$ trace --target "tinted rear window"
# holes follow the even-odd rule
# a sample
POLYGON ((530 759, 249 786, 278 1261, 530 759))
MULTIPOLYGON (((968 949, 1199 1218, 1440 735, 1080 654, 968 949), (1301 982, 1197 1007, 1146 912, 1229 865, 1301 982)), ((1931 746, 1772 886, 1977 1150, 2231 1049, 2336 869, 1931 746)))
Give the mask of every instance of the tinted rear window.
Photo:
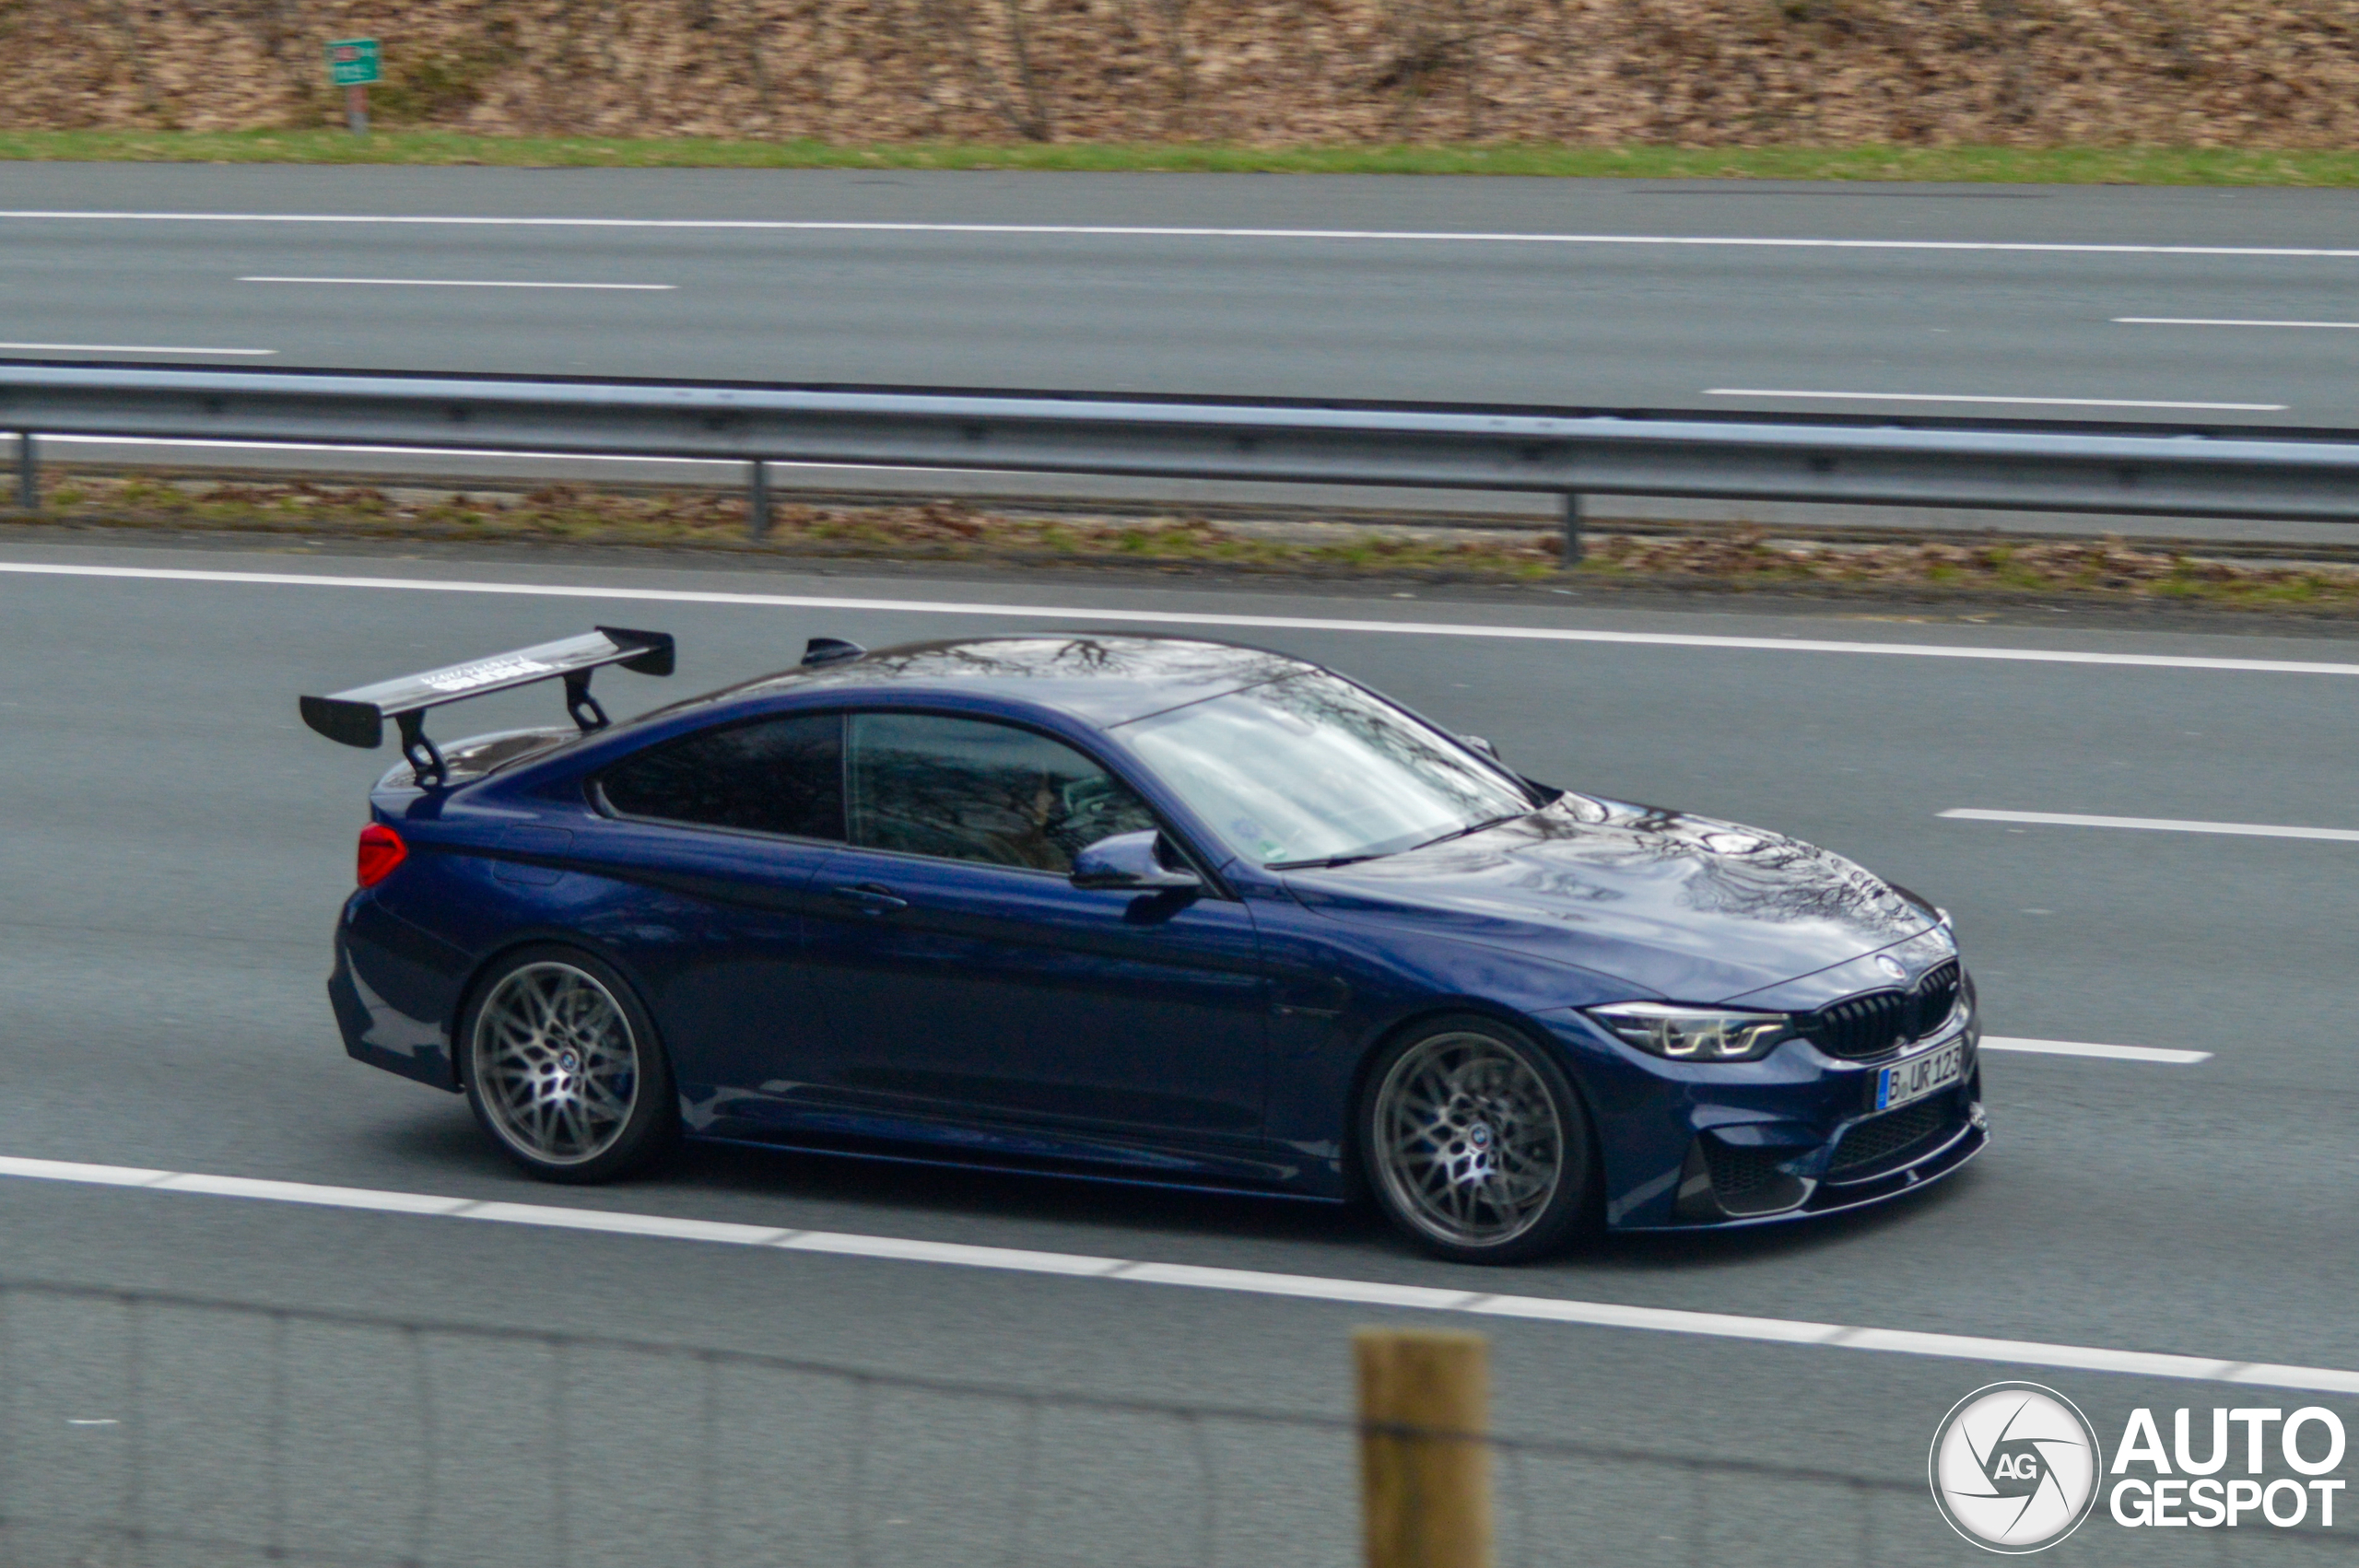
POLYGON ((659 745, 608 770, 599 781, 606 801, 617 812, 633 816, 830 840, 843 838, 842 720, 838 714, 792 716, 707 730, 659 745))

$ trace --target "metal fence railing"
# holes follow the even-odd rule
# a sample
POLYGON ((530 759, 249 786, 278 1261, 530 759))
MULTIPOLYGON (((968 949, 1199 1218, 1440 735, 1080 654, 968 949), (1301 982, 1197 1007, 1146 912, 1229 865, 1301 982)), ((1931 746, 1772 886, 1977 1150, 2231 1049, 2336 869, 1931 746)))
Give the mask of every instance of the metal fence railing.
POLYGON ((766 514, 768 462, 1546 493, 1564 497, 1568 545, 1576 545, 1583 497, 1607 495, 2179 516, 2359 521, 2359 433, 2280 428, 1817 415, 1787 418, 1686 411, 1597 411, 1301 401, 1249 404, 1195 397, 503 379, 475 376, 118 367, 0 361, 0 430, 18 432, 19 505, 33 508, 39 436, 56 435, 745 461, 757 531, 766 514))
MULTIPOLYGON (((266 1307, 144 1292, 18 1283, 0 1286, 0 1561, 14 1568, 227 1568, 297 1563, 348 1568, 734 1568, 1053 1564, 1339 1568, 1360 1560, 1354 1418, 1177 1400, 1098 1397, 534 1328, 466 1327, 371 1315, 266 1307)), ((1920 1480, 1510 1435, 1490 1437, 1500 1564, 1692 1568, 1915 1561, 1927 1541, 1947 1542, 1920 1480)), ((2253 1531, 2245 1547, 2303 1545, 2344 1562, 2338 1531, 2253 1531)))

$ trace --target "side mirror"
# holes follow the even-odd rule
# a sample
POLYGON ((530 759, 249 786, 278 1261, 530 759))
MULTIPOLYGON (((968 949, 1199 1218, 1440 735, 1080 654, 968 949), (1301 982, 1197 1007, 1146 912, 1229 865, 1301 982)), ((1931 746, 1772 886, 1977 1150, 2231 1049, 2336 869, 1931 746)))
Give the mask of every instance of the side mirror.
POLYGON ((1494 743, 1485 738, 1470 734, 1461 734, 1456 737, 1464 744, 1495 762, 1502 761, 1499 752, 1494 743))
POLYGON ((1203 883, 1192 870, 1167 865, 1162 855, 1162 836, 1155 830, 1143 830, 1109 837, 1085 848, 1074 858, 1071 879, 1075 887, 1148 890, 1199 889, 1203 883))

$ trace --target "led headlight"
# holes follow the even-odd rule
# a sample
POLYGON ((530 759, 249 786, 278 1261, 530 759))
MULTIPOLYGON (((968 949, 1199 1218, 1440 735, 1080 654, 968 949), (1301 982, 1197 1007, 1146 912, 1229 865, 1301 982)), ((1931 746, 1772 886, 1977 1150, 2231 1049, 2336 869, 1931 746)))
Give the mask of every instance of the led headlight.
POLYGON ((1785 1013, 1692 1007, 1653 1002, 1630 1002, 1586 1009, 1586 1014, 1629 1045, 1672 1059, 1725 1061, 1757 1059, 1796 1033, 1791 1017, 1785 1013))

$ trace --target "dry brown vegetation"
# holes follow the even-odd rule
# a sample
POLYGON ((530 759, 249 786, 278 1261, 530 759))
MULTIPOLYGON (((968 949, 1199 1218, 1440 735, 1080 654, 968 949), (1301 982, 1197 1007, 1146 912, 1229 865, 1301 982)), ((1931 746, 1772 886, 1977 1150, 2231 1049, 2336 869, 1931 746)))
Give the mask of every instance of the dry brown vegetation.
POLYGON ((327 544, 368 538, 706 549, 790 557, 1106 567, 1722 591, 1765 591, 1869 597, 2095 598, 2335 614, 2359 612, 2359 566, 2325 561, 2269 563, 2219 560, 2131 545, 2119 539, 1934 541, 1867 544, 1778 537, 1750 527, 1684 534, 1596 532, 1574 573, 1560 570, 1559 541, 1553 533, 1379 525, 1252 525, 1183 514, 1141 517, 1023 515, 947 501, 779 503, 768 538, 750 541, 745 499, 716 491, 605 492, 557 484, 527 493, 465 492, 319 484, 129 478, 77 474, 53 486, 40 514, 0 514, 15 523, 268 532, 327 544))
POLYGON ((1712 145, 2130 144, 2298 148, 2349 146, 2359 135, 2359 18, 2349 0, 416 0, 397 7, 318 0, 0 0, 0 129, 131 126, 198 130, 323 124, 338 112, 321 63, 324 40, 362 33, 383 38, 389 79, 374 100, 385 120, 510 135, 697 135, 876 143, 924 138, 1084 141, 1201 139, 1266 146, 1472 140, 1712 145))

